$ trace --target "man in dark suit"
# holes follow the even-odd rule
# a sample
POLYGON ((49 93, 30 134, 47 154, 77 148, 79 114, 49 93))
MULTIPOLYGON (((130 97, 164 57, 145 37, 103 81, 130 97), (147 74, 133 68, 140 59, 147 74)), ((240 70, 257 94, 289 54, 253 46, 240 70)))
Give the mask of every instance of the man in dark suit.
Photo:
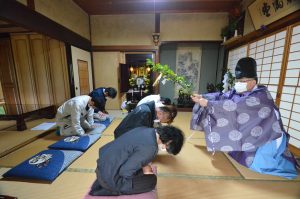
POLYGON ((96 168, 97 179, 91 188, 90 195, 97 196, 125 195, 142 193, 151 191, 155 188, 157 179, 151 168, 150 164, 156 156, 159 149, 164 150, 171 154, 175 155, 179 153, 182 147, 184 140, 183 132, 178 128, 171 126, 164 126, 156 128, 140 127, 133 129, 99 149, 99 158, 97 161, 97 170, 96 168))

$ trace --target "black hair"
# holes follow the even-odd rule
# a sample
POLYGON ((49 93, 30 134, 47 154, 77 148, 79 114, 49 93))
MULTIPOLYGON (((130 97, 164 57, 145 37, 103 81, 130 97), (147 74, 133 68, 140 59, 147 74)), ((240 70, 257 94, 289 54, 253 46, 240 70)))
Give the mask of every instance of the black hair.
POLYGON ((182 131, 178 128, 173 126, 167 125, 169 126, 164 126, 158 127, 156 128, 158 135, 159 133, 159 138, 162 142, 164 144, 168 144, 167 147, 167 152, 174 155, 178 154, 180 152, 184 142, 184 135, 182 131))
POLYGON ((171 105, 171 100, 168 98, 164 98, 162 96, 160 101, 165 105, 171 105))
POLYGON ((104 111, 105 109, 105 103, 106 103, 104 99, 102 97, 96 96, 92 96, 92 99, 90 99, 94 102, 94 106, 101 111, 104 111))
POLYGON ((108 95, 108 97, 115 98, 117 94, 117 93, 116 89, 111 87, 107 87, 106 89, 105 87, 105 93, 109 94, 108 95))
POLYGON ((159 107, 160 110, 164 112, 169 114, 169 118, 168 116, 169 122, 167 123, 172 123, 174 119, 177 115, 177 108, 175 106, 171 105, 167 105, 165 106, 159 107))

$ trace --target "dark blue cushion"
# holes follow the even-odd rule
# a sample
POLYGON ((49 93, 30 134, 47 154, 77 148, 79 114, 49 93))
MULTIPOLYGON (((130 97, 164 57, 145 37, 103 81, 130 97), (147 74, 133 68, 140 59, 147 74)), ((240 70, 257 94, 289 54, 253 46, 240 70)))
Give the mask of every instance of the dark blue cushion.
MULTIPOLYGON (((101 133, 92 133, 91 131, 91 134, 85 134, 81 136, 69 136, 64 138, 53 144, 49 146, 48 147, 48 148, 55 149, 74 150, 85 151, 95 142, 101 137, 101 133)), ((97 128, 93 130, 97 132, 100 132, 95 130, 100 128, 97 128)))
POLYGON ((24 178, 44 180, 48 181, 52 181, 73 162, 73 161, 83 154, 79 151, 50 150, 45 150, 35 155, 6 172, 2 177, 13 177, 24 178))

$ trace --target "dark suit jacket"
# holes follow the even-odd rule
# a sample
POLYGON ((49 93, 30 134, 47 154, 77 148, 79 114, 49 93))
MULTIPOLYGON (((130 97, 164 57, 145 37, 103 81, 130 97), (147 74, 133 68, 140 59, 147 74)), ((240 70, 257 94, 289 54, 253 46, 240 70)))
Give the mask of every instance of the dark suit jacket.
POLYGON ((99 149, 99 158, 97 161, 97 167, 96 171, 97 177, 97 181, 100 185, 97 189, 97 186, 93 186, 91 192, 95 195, 99 194, 104 193, 101 189, 105 188, 105 195, 111 195, 130 194, 133 187, 133 178, 143 175, 142 167, 148 165, 156 156, 158 152, 157 138, 156 137, 155 129, 151 128, 143 127, 139 127, 134 129, 115 140, 105 145, 99 149))
POLYGON ((132 129, 143 126, 148 127, 153 127, 154 122, 153 122, 156 117, 155 105, 154 101, 139 105, 135 109, 126 116, 115 130, 114 133, 115 138, 117 138, 132 129))
POLYGON ((107 100, 105 96, 103 91, 104 91, 105 88, 103 87, 99 87, 101 88, 98 88, 94 90, 89 94, 91 97, 95 97, 96 96, 102 98, 102 100, 101 100, 103 103, 99 109, 98 108, 94 109, 94 112, 97 113, 100 111, 103 112, 105 109, 106 100, 107 100))

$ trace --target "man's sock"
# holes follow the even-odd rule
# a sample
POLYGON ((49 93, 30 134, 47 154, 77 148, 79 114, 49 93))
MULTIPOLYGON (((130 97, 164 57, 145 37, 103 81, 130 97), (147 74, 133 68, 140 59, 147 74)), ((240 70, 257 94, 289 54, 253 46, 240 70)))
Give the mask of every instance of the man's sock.
POLYGON ((60 127, 57 126, 56 131, 57 132, 55 132, 57 136, 60 136, 60 127))

